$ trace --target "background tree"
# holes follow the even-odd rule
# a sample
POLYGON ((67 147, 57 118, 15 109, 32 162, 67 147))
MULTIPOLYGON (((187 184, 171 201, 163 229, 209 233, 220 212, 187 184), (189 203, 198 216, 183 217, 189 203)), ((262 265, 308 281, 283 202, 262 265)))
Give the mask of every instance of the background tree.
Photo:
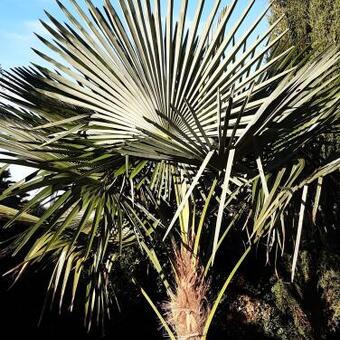
POLYGON ((322 52, 331 47, 340 45, 340 24, 339 20, 340 12, 340 0, 274 0, 269 18, 270 22, 273 22, 283 15, 284 18, 276 29, 276 35, 289 28, 288 34, 282 40, 280 44, 283 46, 295 46, 298 53, 322 52))
MULTIPOLYGON (((3 199, 5 200, 0 201, 0 204, 17 209, 20 209, 27 201, 27 199, 29 195, 26 193, 20 193, 7 198, 3 199)), ((11 185, 15 184, 15 181, 12 181, 11 178, 10 170, 3 168, 0 173, 0 192, 4 192, 5 190, 9 189, 11 185)))

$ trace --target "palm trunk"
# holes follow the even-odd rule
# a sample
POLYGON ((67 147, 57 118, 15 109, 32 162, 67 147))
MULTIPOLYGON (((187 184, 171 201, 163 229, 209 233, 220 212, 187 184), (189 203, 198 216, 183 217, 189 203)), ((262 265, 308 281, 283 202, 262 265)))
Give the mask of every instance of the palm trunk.
POLYGON ((193 258, 191 250, 186 246, 182 244, 178 249, 175 249, 175 261, 174 265, 176 274, 175 287, 169 297, 169 300, 164 303, 164 310, 166 314, 168 324, 172 327, 178 339, 184 340, 188 339, 193 340, 198 340, 204 338, 203 330, 209 310, 207 294, 209 284, 203 274, 202 267, 197 260, 193 258))

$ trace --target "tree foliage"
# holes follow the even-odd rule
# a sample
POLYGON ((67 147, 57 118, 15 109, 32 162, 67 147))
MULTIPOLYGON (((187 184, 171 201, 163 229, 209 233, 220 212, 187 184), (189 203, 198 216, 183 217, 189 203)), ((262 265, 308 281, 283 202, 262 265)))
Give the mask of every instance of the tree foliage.
MULTIPOLYGON (((25 193, 20 193, 22 194, 14 195, 12 196, 7 198, 0 202, 0 204, 5 205, 9 207, 18 209, 22 207, 23 205, 27 200, 28 195, 25 193)), ((0 170, 0 192, 4 192, 6 190, 10 188, 10 186, 14 184, 15 182, 11 180, 11 175, 9 170, 5 167, 1 169, 0 170)))
POLYGON ((278 27, 276 33, 278 34, 286 29, 290 29, 288 33, 281 43, 282 45, 295 46, 298 52, 302 53, 312 49, 312 50, 320 53, 334 46, 340 46, 340 24, 339 20, 340 12, 340 0, 276 0, 273 4, 270 17, 270 21, 274 21, 283 15, 284 18, 278 27))

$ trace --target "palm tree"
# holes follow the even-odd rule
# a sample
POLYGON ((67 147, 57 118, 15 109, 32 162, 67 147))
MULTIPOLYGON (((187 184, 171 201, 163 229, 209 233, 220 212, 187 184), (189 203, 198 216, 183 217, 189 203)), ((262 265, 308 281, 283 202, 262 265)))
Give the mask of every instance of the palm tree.
MULTIPOLYGON (((178 17, 174 12, 174 0, 168 0, 164 9, 159 1, 119 1, 119 9, 106 0, 101 11, 89 0, 85 0, 89 14, 74 0, 69 0, 76 14, 56 0, 68 21, 62 24, 47 12, 49 23, 41 21, 51 37, 36 36, 51 50, 51 55, 34 50, 53 67, 47 68, 34 64, 30 67, 19 67, 3 74, 1 95, 11 104, 0 104, 0 145, 5 156, 0 161, 35 168, 34 173, 3 192, 0 199, 34 190, 39 190, 6 224, 6 229, 38 205, 46 205, 46 210, 38 220, 32 219, 6 250, 15 255, 24 251, 26 259, 14 269, 20 277, 26 269, 37 263, 50 263, 55 266, 48 289, 53 300, 59 293, 59 307, 63 307, 66 288, 71 288, 71 311, 80 284, 85 286, 85 320, 89 329, 93 319, 100 320, 108 311, 113 299, 111 281, 115 267, 133 247, 149 258, 164 285, 168 300, 161 311, 142 287, 142 293, 159 317, 171 339, 177 336, 204 338, 230 280, 255 243, 266 239, 269 251, 283 251, 286 223, 300 200, 295 252, 292 267, 293 280, 302 228, 306 197, 320 179, 340 167, 340 160, 336 159, 319 169, 311 168, 303 159, 303 146, 339 121, 339 76, 337 71, 340 55, 337 50, 330 50, 307 63, 296 65, 290 62, 291 48, 270 59, 269 53, 286 32, 271 40, 271 34, 281 19, 264 30, 259 30, 270 5, 249 24, 255 0, 250 1, 245 7, 233 0, 225 8, 220 0, 213 2, 197 1, 193 20, 188 24, 188 0, 181 1, 178 17), (246 238, 244 251, 211 302, 204 306, 209 283, 218 285, 209 274, 218 256, 218 251, 230 229, 237 226, 246 238), (182 333, 186 317, 176 314, 176 306, 191 309, 180 301, 181 288, 196 295, 196 316, 182 333), (296 199, 296 193, 302 191, 302 199, 296 199)), ((317 212, 321 189, 318 185, 313 206, 313 215, 317 212)), ((132 281, 139 287, 140 281, 133 276, 132 281)))

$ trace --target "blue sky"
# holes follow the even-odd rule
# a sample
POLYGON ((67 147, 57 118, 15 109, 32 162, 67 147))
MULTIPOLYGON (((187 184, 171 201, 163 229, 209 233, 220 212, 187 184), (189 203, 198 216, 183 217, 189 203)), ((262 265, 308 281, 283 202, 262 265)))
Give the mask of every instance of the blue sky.
POLYGON ((4 69, 25 64, 32 60, 37 60, 30 48, 31 46, 36 45, 37 42, 32 32, 41 30, 38 18, 42 17, 44 8, 55 12, 57 6, 53 0, 0 0, 0 43, 2 47, 0 54, 0 63, 4 69))
MULTIPOLYGON (((39 19, 47 19, 44 10, 46 10, 56 18, 62 20, 64 19, 64 15, 59 8, 55 0, 0 0, 0 43, 2 47, 0 51, 0 64, 5 69, 16 66, 26 65, 31 62, 42 61, 31 49, 31 47, 41 47, 41 44, 33 33, 46 34, 45 30, 40 23, 39 19)), ((102 0, 94 0, 93 3, 98 4, 102 3, 102 0)), ((61 1, 66 4, 68 1, 61 1)))

